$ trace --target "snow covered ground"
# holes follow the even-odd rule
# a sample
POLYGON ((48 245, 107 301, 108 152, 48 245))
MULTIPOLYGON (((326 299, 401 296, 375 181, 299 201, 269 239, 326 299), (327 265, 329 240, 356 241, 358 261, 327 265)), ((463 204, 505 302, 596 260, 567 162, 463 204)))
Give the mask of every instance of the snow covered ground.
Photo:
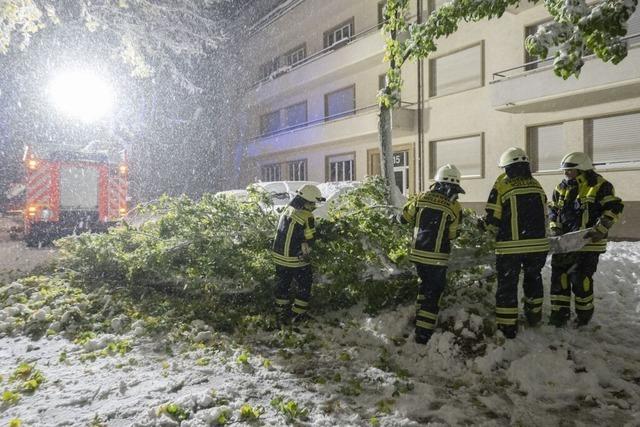
MULTIPOLYGON (((22 335, 0 337, 0 369, 3 391, 11 388, 9 378, 19 364, 25 361, 41 371, 46 380, 32 395, 26 394, 15 404, 2 403, 0 425, 7 425, 10 419, 20 418, 23 426, 204 426, 230 423, 242 425, 303 425, 326 426, 510 425, 533 426, 577 425, 640 426, 640 280, 639 275, 640 243, 610 243, 608 252, 602 256, 595 278, 596 312, 588 327, 559 329, 546 325, 530 329, 521 329, 517 339, 505 342, 500 335, 482 336, 483 319, 467 309, 474 301, 455 301, 441 312, 440 323, 451 321, 454 327, 436 333, 426 347, 414 344, 408 322, 414 307, 406 306, 371 318, 358 309, 330 314, 297 331, 273 332, 255 330, 226 335, 209 331, 206 325, 195 322, 185 333, 184 344, 170 344, 162 337, 150 337, 135 323, 122 330, 117 321, 112 324, 114 333, 95 337, 80 346, 58 336, 33 340, 22 335), (132 348, 121 355, 116 351, 94 358, 90 353, 129 339, 132 348), (180 423, 179 408, 188 412, 188 418, 180 423)), ((20 308, 20 304, 4 304, 0 317, 4 322, 20 308)), ((550 271, 546 266, 544 273, 547 290, 550 271)))

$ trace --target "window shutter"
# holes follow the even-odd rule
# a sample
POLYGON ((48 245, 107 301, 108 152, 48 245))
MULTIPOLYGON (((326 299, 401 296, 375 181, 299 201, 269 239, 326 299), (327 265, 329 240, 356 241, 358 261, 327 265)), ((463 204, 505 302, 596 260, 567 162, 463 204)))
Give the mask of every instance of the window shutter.
POLYGON ((478 45, 438 58, 432 59, 430 62, 431 83, 430 96, 444 95, 483 86, 482 65, 482 45, 478 45))
POLYGON ((613 167, 618 166, 622 166, 626 163, 640 162, 640 113, 635 113, 610 117, 596 118, 591 120, 592 130, 592 156, 594 163, 605 164, 613 167))
POLYGON ((433 179, 438 168, 446 164, 453 164, 460 170, 463 177, 481 177, 483 174, 483 168, 482 135, 475 135, 467 137, 436 141, 431 142, 431 160, 430 175, 433 179))
POLYGON ((554 171, 558 170, 562 158, 566 153, 564 138, 563 124, 551 125, 528 128, 528 149, 533 171, 554 171))

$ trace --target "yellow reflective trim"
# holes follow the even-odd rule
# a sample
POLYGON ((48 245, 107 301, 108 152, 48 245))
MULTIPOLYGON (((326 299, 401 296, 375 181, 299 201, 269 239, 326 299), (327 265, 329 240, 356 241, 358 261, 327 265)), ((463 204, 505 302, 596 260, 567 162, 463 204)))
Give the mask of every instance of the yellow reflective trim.
POLYGON ((416 320, 416 326, 423 329, 430 329, 430 330, 434 329, 435 325, 435 324, 430 323, 423 321, 418 320, 417 322, 416 320))
POLYGON ((549 245, 549 240, 545 237, 541 238, 527 239, 516 241, 504 241, 496 242, 496 246, 499 245, 502 247, 513 247, 525 245, 549 245))
POLYGON ((444 231, 446 224, 447 214, 443 211, 442 211, 440 220, 440 224, 438 230, 437 236, 435 244, 434 251, 438 253, 440 252, 444 233, 444 231))
POLYGON ((418 312, 418 316, 419 316, 434 320, 437 320, 437 315, 427 311, 423 310, 419 310, 418 312))
POLYGON ((533 313, 538 313, 542 311, 542 307, 540 306, 538 307, 533 308, 529 311, 533 313))
POLYGON ((517 241, 519 240, 518 221, 518 216, 517 201, 515 195, 511 195, 509 199, 511 210, 511 236, 512 240, 517 241))
POLYGON ((307 312, 307 310, 303 308, 296 306, 294 306, 291 311, 297 314, 301 314, 307 312))
POLYGON ((551 295, 550 298, 551 301, 559 301, 570 302, 571 300, 571 296, 559 295, 551 295))
POLYGON ((583 280, 583 288, 585 292, 588 292, 590 289, 591 284, 591 280, 587 277, 586 276, 583 280))
POLYGON ((289 300, 285 299, 276 299, 276 304, 279 305, 287 305, 291 302, 289 300))
POLYGON ((307 307, 309 304, 309 302, 301 300, 296 298, 295 300, 294 298, 294 304, 303 307, 307 307))
POLYGON ((496 318, 496 324, 509 325, 516 325, 517 323, 517 319, 500 318, 496 318))
MULTIPOLYGON (((566 273, 562 273, 560 277, 560 280, 562 289, 568 289, 569 285, 568 278, 568 274, 566 273)), ((554 298, 552 295, 552 299, 554 298)))
POLYGON ((496 307, 495 310, 496 313, 501 314, 518 314, 518 309, 517 307, 513 308, 509 307, 496 307))
POLYGON ((540 304, 542 304, 544 300, 544 298, 530 298, 532 299, 527 298, 526 301, 527 303, 535 305, 540 304))
POLYGON ((594 297, 595 296, 591 295, 590 296, 583 298, 577 297, 577 296, 575 297, 576 303, 583 303, 581 304, 587 303, 593 301, 594 297))

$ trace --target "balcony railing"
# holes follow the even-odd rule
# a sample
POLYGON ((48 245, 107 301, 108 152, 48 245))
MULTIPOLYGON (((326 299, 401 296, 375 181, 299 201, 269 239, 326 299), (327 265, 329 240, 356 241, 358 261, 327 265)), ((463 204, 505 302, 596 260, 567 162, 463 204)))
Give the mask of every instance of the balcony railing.
POLYGON ((291 65, 287 65, 280 67, 274 71, 268 76, 262 78, 253 84, 252 89, 291 71, 309 63, 311 63, 325 56, 326 55, 363 38, 378 30, 381 24, 376 24, 376 25, 368 28, 362 31, 340 41, 318 51, 291 65))
MULTIPOLYGON (((312 128, 313 127, 323 125, 342 118, 347 118, 374 111, 378 108, 378 104, 373 104, 356 109, 343 112, 334 115, 322 117, 322 118, 312 120, 276 130, 271 132, 261 134, 248 140, 249 143, 270 137, 288 134, 304 129, 312 128)), ((401 101, 399 108, 408 108, 417 104, 415 103, 401 101)))
MULTIPOLYGON (((555 56, 547 58, 529 62, 510 68, 492 73, 492 81, 499 81, 502 79, 512 77, 532 71, 549 68, 554 64, 555 56)), ((625 36, 620 40, 625 41, 634 40, 634 44, 640 41, 640 33, 625 36)), ((582 59, 588 59, 596 57, 595 53, 584 57, 582 59)))

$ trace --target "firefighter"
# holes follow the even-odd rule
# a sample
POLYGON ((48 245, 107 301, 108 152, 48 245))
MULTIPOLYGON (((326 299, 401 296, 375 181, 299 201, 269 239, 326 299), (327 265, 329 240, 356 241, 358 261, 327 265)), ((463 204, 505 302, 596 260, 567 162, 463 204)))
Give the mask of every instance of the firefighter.
POLYGON ((529 325, 534 326, 542 319, 543 287, 541 271, 546 261, 549 244, 546 234, 546 197, 544 191, 538 181, 532 177, 528 157, 522 149, 511 147, 502 154, 498 165, 505 170, 497 179, 490 193, 486 207, 486 216, 482 222, 495 234, 495 243, 497 282, 495 314, 497 325, 507 339, 515 338, 517 334, 518 304, 518 287, 520 271, 524 271, 523 289, 525 294, 524 313, 529 325))
POLYGON ((457 199, 459 194, 464 192, 460 185, 461 176, 459 170, 453 165, 447 164, 438 170, 435 177, 435 183, 431 186, 429 191, 418 194, 407 202, 403 209, 400 219, 402 223, 411 223, 414 228, 412 245, 410 251, 410 260, 415 263, 420 282, 420 287, 417 300, 415 335, 415 341, 420 344, 426 344, 432 335, 438 317, 440 298, 445 287, 447 267, 451 246, 451 240, 456 238, 461 214, 461 208, 457 199))
POLYGON ((276 311, 279 324, 284 324, 292 320, 301 321, 306 320, 313 276, 311 266, 309 262, 310 244, 314 240, 315 228, 315 222, 313 212, 317 202, 325 201, 316 185, 305 184, 297 191, 295 196, 282 213, 280 217, 272 250, 273 258, 276 265, 276 276, 277 280, 275 295, 276 311), (295 279, 299 288, 292 305, 289 293, 290 284, 295 279))
POLYGON ((564 170, 565 178, 554 190, 550 204, 549 216, 551 234, 558 236, 569 232, 588 229, 585 236, 589 241, 583 248, 575 252, 553 255, 551 263, 551 310, 550 323, 558 327, 564 326, 570 317, 571 295, 573 291, 577 326, 587 325, 594 313, 593 292, 593 276, 596 270, 600 253, 606 252, 607 236, 610 228, 618 220, 624 206, 620 198, 616 197, 613 185, 593 170, 592 160, 583 152, 574 152, 567 155, 562 159, 560 169, 564 170))

